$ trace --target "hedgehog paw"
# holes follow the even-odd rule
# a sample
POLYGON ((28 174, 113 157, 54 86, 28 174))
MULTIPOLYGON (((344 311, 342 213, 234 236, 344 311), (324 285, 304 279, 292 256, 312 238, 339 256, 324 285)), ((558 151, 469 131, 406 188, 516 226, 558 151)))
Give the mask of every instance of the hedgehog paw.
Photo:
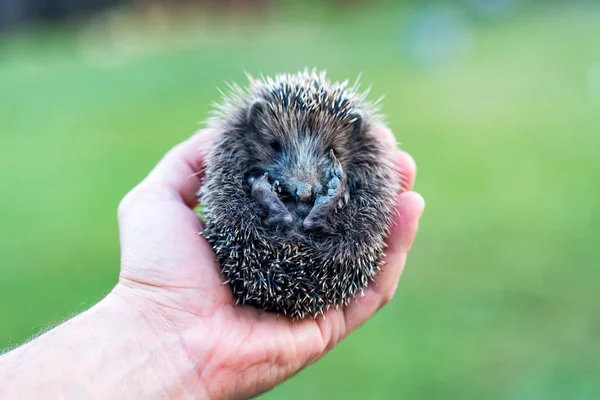
POLYGON ((331 211, 342 207, 347 204, 349 197, 345 176, 342 167, 337 163, 335 167, 331 168, 326 171, 327 184, 326 193, 317 195, 315 203, 311 211, 305 219, 303 223, 304 228, 308 230, 313 230, 320 229, 326 231, 332 230, 328 218, 331 211))
POLYGON ((346 176, 341 166, 338 162, 337 165, 326 172, 326 176, 328 180, 327 189, 327 195, 334 199, 334 203, 337 208, 341 208, 347 204, 349 200, 350 196, 347 185, 346 180, 346 176))
POLYGON ((331 168, 326 171, 327 187, 328 191, 327 192, 328 195, 335 195, 339 188, 341 187, 345 180, 345 175, 341 166, 342 165, 338 165, 332 168, 331 168))
POLYGON ((249 178, 248 182, 251 187, 251 196, 267 211, 268 215, 265 222, 269 225, 291 225, 293 222, 293 217, 289 211, 277 196, 278 182, 272 185, 268 179, 268 175, 266 172, 264 175, 258 178, 253 177, 249 178))
POLYGON ((311 231, 319 230, 326 231, 330 231, 330 225, 325 217, 322 216, 321 213, 315 213, 311 211, 308 216, 304 219, 303 224, 304 229, 311 231))

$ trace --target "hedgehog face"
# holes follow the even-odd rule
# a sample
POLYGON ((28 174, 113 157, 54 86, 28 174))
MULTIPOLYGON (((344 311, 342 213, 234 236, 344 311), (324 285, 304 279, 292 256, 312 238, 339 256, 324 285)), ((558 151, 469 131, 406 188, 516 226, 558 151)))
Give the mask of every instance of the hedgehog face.
MULTIPOLYGON (((360 124, 354 123, 339 127, 333 135, 303 129, 307 124, 300 124, 282 129, 268 119, 277 117, 270 116, 263 101, 259 100, 250 105, 245 130, 246 147, 252 155, 246 169, 246 178, 252 193, 268 209, 277 208, 276 217, 269 217, 270 224, 283 225, 292 225, 299 230, 323 230, 330 211, 345 204, 349 198, 346 175, 340 161, 349 159, 348 149, 349 135, 357 135, 356 129, 360 124), (260 179, 266 182, 258 182, 262 190, 254 189, 255 183, 260 179), (270 188, 272 194, 265 192, 270 188)), ((315 117, 307 113, 304 120, 315 117)))

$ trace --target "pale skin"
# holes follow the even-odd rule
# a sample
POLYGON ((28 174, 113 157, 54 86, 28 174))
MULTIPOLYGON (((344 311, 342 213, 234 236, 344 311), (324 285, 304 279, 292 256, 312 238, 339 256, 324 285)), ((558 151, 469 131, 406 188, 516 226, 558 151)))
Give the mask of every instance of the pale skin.
POLYGON ((415 163, 407 153, 397 150, 391 131, 379 126, 375 133, 387 143, 388 155, 402 173, 402 191, 393 199, 399 212, 389 236, 385 259, 386 264, 373 283, 346 308, 326 311, 325 316, 291 323, 287 318, 236 305, 228 286, 223 285, 210 245, 197 233, 203 228, 201 222, 194 212, 205 156, 214 140, 214 132, 205 129, 169 151, 148 176, 122 200, 118 212, 122 256, 119 282, 107 296, 92 308, 22 346, 0 357, 0 399, 169 399, 208 398, 215 399, 248 398, 269 390, 320 358, 365 322, 392 299, 416 233, 424 204, 422 197, 412 190, 416 172, 415 163))

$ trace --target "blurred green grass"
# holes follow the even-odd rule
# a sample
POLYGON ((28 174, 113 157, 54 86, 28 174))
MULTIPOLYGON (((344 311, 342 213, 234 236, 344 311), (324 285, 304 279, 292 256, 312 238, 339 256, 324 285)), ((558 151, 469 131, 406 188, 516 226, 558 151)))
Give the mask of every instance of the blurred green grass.
POLYGON ((100 300, 116 281, 119 265, 116 208, 121 197, 144 177, 165 151, 197 129, 225 81, 244 82, 244 72, 269 74, 312 66, 326 68, 334 79, 356 78, 361 71, 363 84, 372 86, 372 99, 384 95, 383 110, 403 147, 417 159, 419 170, 416 189, 424 195, 428 206, 395 301, 324 359, 265 396, 269 398, 497 398, 591 399, 600 397, 600 260, 597 227, 600 222, 600 84, 593 71, 600 75, 600 7, 581 4, 532 8, 503 19, 468 22, 471 46, 463 56, 438 68, 423 69, 407 56, 400 40, 409 10, 405 7, 362 9, 295 20, 287 16, 267 22, 203 19, 173 35, 119 31, 115 37, 93 34, 93 28, 23 33, 0 42, 0 293, 0 348, 19 343, 45 327, 100 300))

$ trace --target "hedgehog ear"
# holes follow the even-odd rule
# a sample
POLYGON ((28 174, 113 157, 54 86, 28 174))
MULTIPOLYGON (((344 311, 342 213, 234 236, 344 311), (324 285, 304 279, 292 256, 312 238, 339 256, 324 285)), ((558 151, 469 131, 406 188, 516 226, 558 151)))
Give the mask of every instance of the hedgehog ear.
POLYGON ((246 122, 252 126, 256 126, 256 122, 261 115, 263 114, 266 109, 267 105, 264 99, 254 99, 248 108, 246 116, 246 122))
POLYGON ((355 111, 351 116, 351 126, 352 134, 355 135, 359 135, 362 131, 364 123, 363 113, 359 111, 355 111))

